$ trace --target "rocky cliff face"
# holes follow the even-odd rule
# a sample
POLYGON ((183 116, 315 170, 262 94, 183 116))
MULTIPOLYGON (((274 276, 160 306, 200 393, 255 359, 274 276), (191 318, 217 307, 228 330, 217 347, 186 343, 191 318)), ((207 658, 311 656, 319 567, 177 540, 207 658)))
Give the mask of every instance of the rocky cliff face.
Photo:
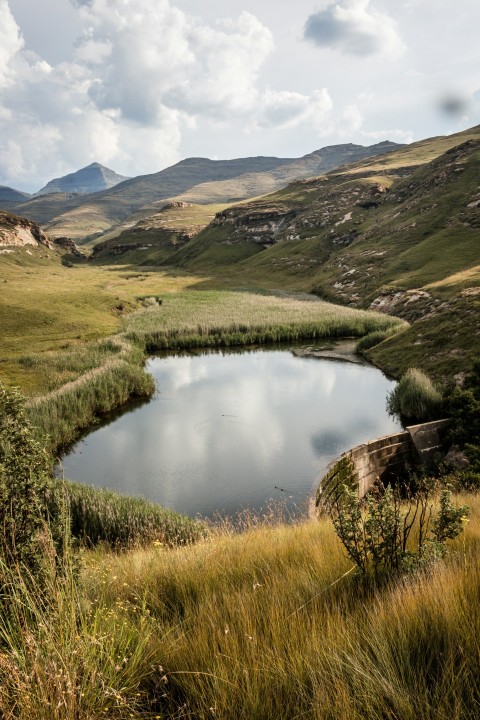
POLYGON ((16 248, 30 246, 44 246, 53 250, 53 245, 38 225, 24 218, 19 217, 8 212, 0 211, 0 252, 5 252, 16 248))
POLYGON ((234 233, 229 235, 229 241, 233 242, 236 237, 239 242, 246 240, 252 240, 263 245, 268 245, 275 242, 284 228, 294 219, 297 214, 296 210, 291 209, 281 203, 267 203, 261 205, 247 204, 227 209, 217 214, 211 226, 215 226, 232 229, 234 233))

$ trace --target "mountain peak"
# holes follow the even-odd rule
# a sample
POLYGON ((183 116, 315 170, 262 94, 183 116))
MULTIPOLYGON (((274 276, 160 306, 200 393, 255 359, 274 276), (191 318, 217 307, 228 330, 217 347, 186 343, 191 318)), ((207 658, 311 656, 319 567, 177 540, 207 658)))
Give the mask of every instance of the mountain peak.
POLYGON ((41 190, 36 193, 37 196, 61 192, 86 194, 99 192, 111 188, 129 178, 121 175, 97 162, 94 162, 89 165, 73 173, 68 174, 62 177, 53 179, 44 186, 41 190))

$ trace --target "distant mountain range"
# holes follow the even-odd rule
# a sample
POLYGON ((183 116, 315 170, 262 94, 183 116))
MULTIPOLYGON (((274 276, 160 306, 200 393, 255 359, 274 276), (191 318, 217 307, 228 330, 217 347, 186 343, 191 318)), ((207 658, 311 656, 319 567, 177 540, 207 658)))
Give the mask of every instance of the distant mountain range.
POLYGON ((136 268, 167 266, 178 272, 189 272, 193 283, 215 282, 216 277, 229 286, 312 291, 334 303, 375 309, 405 318, 412 326, 397 336, 371 338, 370 358, 395 377, 401 375, 408 367, 419 366, 438 378, 459 377, 478 361, 480 302, 480 188, 478 178, 480 163, 480 126, 452 135, 430 138, 402 147, 387 142, 370 148, 348 145, 327 148, 300 159, 256 158, 217 162, 194 157, 156 174, 124 181, 111 189, 85 197, 74 194, 59 193, 31 198, 17 205, 17 214, 42 216, 49 235, 62 239, 49 251, 38 227, 10 213, 0 213, 0 254, 33 253, 36 240, 42 259, 46 252, 63 252, 65 262, 85 262, 136 268), (87 261, 68 238, 97 233, 104 233, 91 243, 93 250, 87 261), (269 193, 278 184, 281 189, 269 193))
MULTIPOLYGON (((367 147, 353 144, 345 144, 326 147, 300 158, 258 157, 215 161, 204 158, 189 158, 159 172, 118 182, 112 187, 96 191, 86 197, 74 193, 85 192, 88 177, 105 178, 106 169, 96 163, 76 173, 48 183, 42 191, 15 206, 15 211, 26 217, 42 224, 52 237, 66 236, 81 242, 98 237, 125 223, 129 226, 159 210, 166 202, 181 201, 203 204, 236 202, 272 192, 287 185, 291 181, 322 174, 347 163, 382 154, 403 147, 387 141, 367 147)), ((111 171, 107 172, 116 178, 122 177, 111 171)))

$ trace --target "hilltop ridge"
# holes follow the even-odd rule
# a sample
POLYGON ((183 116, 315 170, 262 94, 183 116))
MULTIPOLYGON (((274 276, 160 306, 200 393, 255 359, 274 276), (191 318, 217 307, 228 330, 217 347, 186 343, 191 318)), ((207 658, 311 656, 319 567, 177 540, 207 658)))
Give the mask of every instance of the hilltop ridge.
POLYGON ((123 176, 97 162, 95 162, 77 171, 55 179, 50 181, 33 196, 37 197, 54 193, 70 193, 87 194, 96 193, 111 188, 128 179, 126 176, 123 176))
MULTIPOLYGON (((362 158, 385 153, 385 143, 381 143, 367 147, 351 144, 325 147, 301 158, 252 157, 229 160, 212 160, 205 158, 188 158, 160 172, 129 179, 87 197, 73 197, 73 185, 60 187, 51 183, 49 192, 56 193, 54 202, 50 195, 38 195, 16 208, 25 216, 44 225, 44 229, 53 236, 67 236, 78 241, 83 241, 97 237, 127 221, 132 224, 136 213, 140 212, 145 216, 159 210, 165 202, 180 201, 203 204, 236 202, 264 194, 285 186, 293 180, 323 173, 345 164, 362 158), (70 193, 63 207, 63 199, 58 196, 58 191, 70 193)), ((390 142, 386 149, 391 150, 402 147, 390 142)))

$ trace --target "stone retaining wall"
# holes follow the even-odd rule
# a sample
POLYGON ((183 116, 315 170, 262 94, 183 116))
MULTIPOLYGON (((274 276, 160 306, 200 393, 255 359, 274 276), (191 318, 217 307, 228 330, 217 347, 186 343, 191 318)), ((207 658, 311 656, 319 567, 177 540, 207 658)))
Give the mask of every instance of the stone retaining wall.
POLYGON ((432 462, 442 447, 443 434, 450 421, 441 420, 408 427, 405 431, 373 440, 349 450, 330 464, 326 474, 321 478, 316 497, 316 506, 320 509, 328 504, 345 484, 357 487, 360 499, 370 490, 377 479, 385 483, 398 481, 406 477, 408 470, 426 466, 432 462))

